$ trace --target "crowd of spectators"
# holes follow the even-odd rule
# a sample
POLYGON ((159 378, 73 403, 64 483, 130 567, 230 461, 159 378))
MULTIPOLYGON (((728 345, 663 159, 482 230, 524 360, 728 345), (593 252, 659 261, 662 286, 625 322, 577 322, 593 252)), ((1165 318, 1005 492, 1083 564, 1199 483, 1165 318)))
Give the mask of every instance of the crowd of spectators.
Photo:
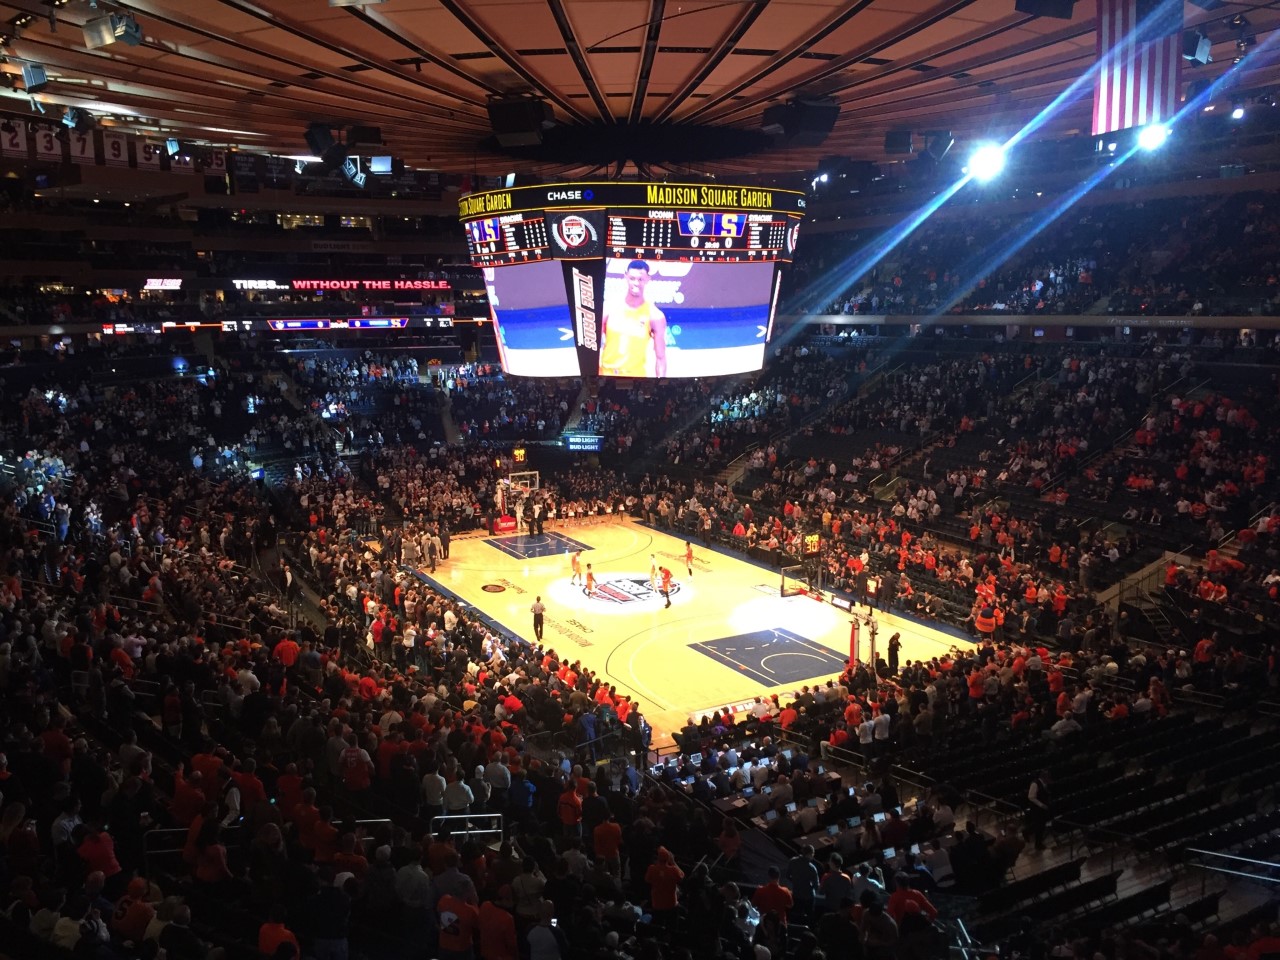
POLYGON ((777 347, 764 371, 751 375, 668 382, 633 381, 623 387, 606 380, 597 396, 584 402, 579 429, 604 436, 605 451, 617 463, 626 465, 634 451, 660 451, 669 465, 716 471, 751 446, 759 446, 763 457, 772 437, 787 433, 811 415, 839 401, 850 390, 850 377, 863 374, 875 359, 869 350, 845 348, 827 351, 800 344, 777 347))
MULTIPOLYGON (((569 656, 515 641, 410 571, 450 563, 450 536, 491 520, 502 478, 516 466, 481 449, 354 441, 341 455, 319 406, 386 390, 348 367, 295 373, 296 409, 261 370, 50 395, 35 389, 0 414, 0 430, 16 457, 2 531, 7 553, 0 599, 0 705, 6 722, 0 776, 0 846, 10 893, 4 912, 11 932, 89 957, 249 955, 347 957, 349 944, 425 956, 658 958, 846 955, 855 943, 871 958, 935 949, 938 887, 984 890, 1019 856, 1020 840, 955 828, 955 799, 941 791, 914 805, 893 802, 893 783, 845 784, 804 753, 758 741, 749 814, 788 813, 766 832, 787 843, 822 830, 842 860, 801 851, 743 896, 738 828, 680 794, 715 803, 747 786, 731 715, 693 725, 682 759, 655 784, 644 778, 648 729, 639 705, 569 656), (240 447, 280 446, 298 459, 274 506, 260 487, 233 469, 211 475, 204 461, 240 447), (493 849, 451 827, 484 813, 502 813, 512 828, 493 849), (148 857, 145 836, 155 826, 184 830, 181 853, 148 857), (611 744, 629 759, 588 774, 550 748, 590 758, 611 744), (262 394, 266 410, 246 444, 231 410, 262 394), (280 567, 265 573, 283 522, 291 531, 280 567), (922 852, 886 863, 882 850, 919 843, 922 852), (789 943, 788 926, 811 931, 789 943)), ((688 533, 795 556, 804 531, 824 532, 829 581, 855 601, 961 624, 981 642, 926 662, 899 663, 890 637, 882 662, 861 664, 824 687, 748 711, 751 718, 812 739, 812 753, 851 748, 873 761, 925 757, 955 729, 996 728, 1019 740, 1068 742, 1085 727, 1164 715, 1177 685, 1215 690, 1267 681, 1230 641, 1161 656, 1129 647, 1126 626, 1095 605, 1086 556, 1109 560, 1116 541, 1069 541, 1051 508, 1032 518, 954 492, 978 475, 949 470, 887 502, 870 502, 863 481, 871 462, 788 461, 785 446, 761 445, 765 481, 741 498, 705 475, 683 482, 659 471, 637 482, 605 469, 578 469, 553 478, 530 500, 531 520, 630 513, 688 533), (946 545, 929 528, 962 503, 969 539, 946 545)), ((1028 367, 984 358, 891 377, 878 410, 838 404, 847 359, 800 352, 781 355, 771 388, 789 420, 835 405, 843 432, 945 423, 1006 415, 1002 397, 1028 367)), ((1084 431, 1075 407, 1111 411, 1163 381, 1153 368, 1101 362, 1038 371, 1055 386, 1026 411, 1026 430, 1084 431)), ((1246 559, 1209 558, 1205 571, 1173 571, 1168 587, 1216 604, 1220 585, 1241 611, 1271 611, 1280 579, 1263 571, 1274 533, 1270 517, 1251 528, 1246 559)), ((474 372, 454 375, 453 404, 489 420, 568 410, 567 399, 474 372)), ((1236 418, 1200 470, 1227 473, 1270 440, 1233 405, 1209 402, 1199 417, 1236 418)), ((707 428, 753 423, 767 392, 716 385, 703 398, 707 428)))
POLYGON ((453 418, 462 437, 471 440, 499 439, 503 440, 546 439, 558 436, 568 419, 581 387, 576 381, 549 381, 536 378, 500 377, 495 369, 470 375, 460 374, 454 378, 449 397, 453 418))
POLYGON ((970 215, 934 216, 858 275, 840 283, 840 274, 863 262, 860 251, 883 241, 875 227, 829 234, 798 257, 792 302, 832 314, 1084 314, 1099 308, 1124 315, 1219 315, 1271 311, 1278 291, 1275 247, 1269 241, 1278 227, 1267 194, 1245 193, 1213 198, 1168 198, 1138 203, 1113 203, 1079 206, 1044 228, 1042 211, 985 217, 980 223, 970 215))

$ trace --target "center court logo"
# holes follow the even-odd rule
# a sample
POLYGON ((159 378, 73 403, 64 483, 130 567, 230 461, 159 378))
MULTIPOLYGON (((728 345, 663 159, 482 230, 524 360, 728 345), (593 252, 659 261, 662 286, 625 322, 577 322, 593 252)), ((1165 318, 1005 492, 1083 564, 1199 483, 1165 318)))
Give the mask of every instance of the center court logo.
MULTIPOLYGON (((585 585, 582 589, 583 595, 594 601, 619 605, 652 601, 665 602, 662 593, 656 588, 651 586, 648 578, 640 575, 603 576, 597 579, 594 594, 587 595, 585 585)), ((674 598, 681 591, 681 584, 677 581, 672 581, 670 595, 674 598)))

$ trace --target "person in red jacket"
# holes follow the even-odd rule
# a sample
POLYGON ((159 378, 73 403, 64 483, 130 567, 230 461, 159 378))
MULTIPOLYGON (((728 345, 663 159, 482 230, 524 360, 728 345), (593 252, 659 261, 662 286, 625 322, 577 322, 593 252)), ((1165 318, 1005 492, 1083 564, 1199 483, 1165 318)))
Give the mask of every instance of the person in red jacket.
POLYGON ((284 943, 292 944, 298 956, 302 955, 296 935, 288 929, 285 923, 286 916, 284 907, 279 904, 271 905, 268 914, 268 919, 260 928, 258 942, 258 951, 268 958, 275 957, 279 946, 284 943))
POLYGON ((648 867, 644 878, 650 889, 650 901, 652 906, 655 922, 665 924, 673 918, 678 905, 679 895, 679 885, 685 876, 675 861, 670 851, 665 847, 658 847, 655 862, 648 867))
POLYGON ((437 901, 436 912, 438 923, 438 955, 441 960, 472 960, 479 923, 479 914, 476 907, 451 893, 446 893, 437 901))
POLYGON ((557 812, 562 828, 563 834, 566 839, 573 839, 580 838, 582 818, 582 797, 578 794, 574 781, 570 780, 558 798, 557 807, 557 812))
POLYGON ((925 895, 909 886, 910 878, 908 874, 899 874, 896 881, 897 888, 890 896, 885 910, 899 925, 908 911, 918 910, 926 915, 931 921, 937 918, 938 911, 925 895))
POLYGON ((184 765, 180 763, 174 776, 174 797, 170 812, 178 826, 188 827, 204 806, 206 800, 203 790, 203 778, 198 771, 193 772, 190 779, 184 778, 184 765))
POLYGON ((298 773, 296 763, 288 763, 277 781, 278 807, 283 818, 287 821, 293 820, 295 811, 302 802, 304 786, 304 780, 298 773))
POLYGON ((496 900, 487 900, 480 906, 478 914, 479 930, 479 955, 482 960, 518 960, 519 955, 515 919, 513 915, 513 897, 510 885, 505 885, 499 889, 496 900))
POLYGON ((791 891, 781 885, 779 868, 771 865, 768 869, 768 882, 758 888, 752 897, 752 903, 764 917, 772 913, 781 923, 785 924, 794 901, 791 891))

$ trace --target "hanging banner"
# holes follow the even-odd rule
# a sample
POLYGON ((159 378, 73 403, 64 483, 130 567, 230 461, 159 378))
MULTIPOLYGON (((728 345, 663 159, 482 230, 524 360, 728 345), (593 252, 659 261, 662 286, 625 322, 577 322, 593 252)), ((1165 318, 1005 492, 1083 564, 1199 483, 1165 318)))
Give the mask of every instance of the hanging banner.
POLYGON ((48 127, 40 127, 35 130, 34 134, 36 159, 46 161, 61 162, 63 158, 61 142, 58 138, 56 129, 48 127))
POLYGON ((27 125, 21 120, 11 120, 6 125, 6 129, 0 132, 0 156, 23 159, 28 158, 28 138, 27 125))
POLYGON ((128 167, 130 163, 129 156, 129 135, 120 131, 107 130, 103 132, 103 153, 105 165, 111 166, 128 167))
POLYGON ((69 151, 71 162, 82 165, 92 165, 96 163, 96 153, 93 131, 84 132, 71 130, 69 136, 69 151))
POLYGON ((137 154, 136 161, 137 168, 141 170, 158 171, 162 169, 161 157, 164 151, 162 145, 145 141, 137 141, 136 146, 137 154))

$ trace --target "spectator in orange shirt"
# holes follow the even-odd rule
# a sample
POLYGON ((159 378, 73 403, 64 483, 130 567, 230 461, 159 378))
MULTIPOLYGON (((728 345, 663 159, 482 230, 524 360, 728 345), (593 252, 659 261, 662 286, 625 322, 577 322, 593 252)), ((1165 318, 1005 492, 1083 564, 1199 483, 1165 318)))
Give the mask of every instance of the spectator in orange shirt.
POLYGON ((174 797, 170 810, 171 815, 179 826, 188 827, 199 814, 205 803, 202 778, 198 771, 193 772, 190 779, 184 778, 184 765, 180 763, 174 777, 174 797))
POLYGON ((758 888, 752 897, 752 904, 764 915, 774 915, 781 923, 786 924, 789 913, 794 903, 791 892, 780 884, 780 869, 771 865, 768 869, 768 882, 758 888))
POLYGON ((300 948, 296 935, 285 926, 286 915, 283 905, 273 903, 268 912, 268 919, 260 928, 258 940, 258 951, 267 957, 275 957, 279 946, 284 943, 292 944, 296 953, 300 955, 300 948))
POLYGON ((273 658, 282 664, 286 669, 290 669, 296 664, 300 651, 298 643, 287 635, 278 642, 272 652, 273 658))
POLYGON ((287 821, 292 821, 296 811, 302 802, 304 791, 303 784, 305 780, 298 774, 296 764, 288 763, 277 781, 278 807, 283 818, 287 821))
POLYGON ((582 812, 582 799, 577 791, 575 782, 571 779, 565 786, 559 797, 557 804, 557 812, 562 828, 563 835, 567 839, 580 838, 581 834, 582 812))
POLYGON ((353 833, 346 833, 341 836, 339 843, 339 851, 333 859, 335 873, 351 872, 358 881, 363 882, 368 872, 369 866, 367 858, 357 848, 357 836, 353 833))
POLYGON ((519 960, 515 919, 513 915, 513 897, 510 885, 505 885, 499 889, 496 900, 487 900, 481 904, 478 914, 479 932, 479 955, 482 960, 519 960))
POLYGON ((611 812, 605 820, 596 826, 592 832, 592 842, 595 855, 607 873, 615 877, 620 877, 620 850, 622 842, 622 829, 611 812))
POLYGON ((479 913, 476 907, 451 893, 446 893, 437 901, 436 912, 438 924, 438 955, 441 960, 472 960, 474 953, 473 949, 479 926, 479 913))
POLYGON ((906 874, 899 874, 896 883, 897 888, 890 896, 885 910, 897 924, 901 924, 903 916, 913 907, 926 915, 931 921, 936 919, 938 912, 936 908, 922 893, 909 887, 910 876, 906 874))
POLYGON ((658 847, 655 861, 648 868, 644 877, 650 888, 650 898, 656 922, 666 924, 671 920, 677 907, 679 896, 678 888, 685 875, 675 861, 670 851, 665 847, 658 847))

